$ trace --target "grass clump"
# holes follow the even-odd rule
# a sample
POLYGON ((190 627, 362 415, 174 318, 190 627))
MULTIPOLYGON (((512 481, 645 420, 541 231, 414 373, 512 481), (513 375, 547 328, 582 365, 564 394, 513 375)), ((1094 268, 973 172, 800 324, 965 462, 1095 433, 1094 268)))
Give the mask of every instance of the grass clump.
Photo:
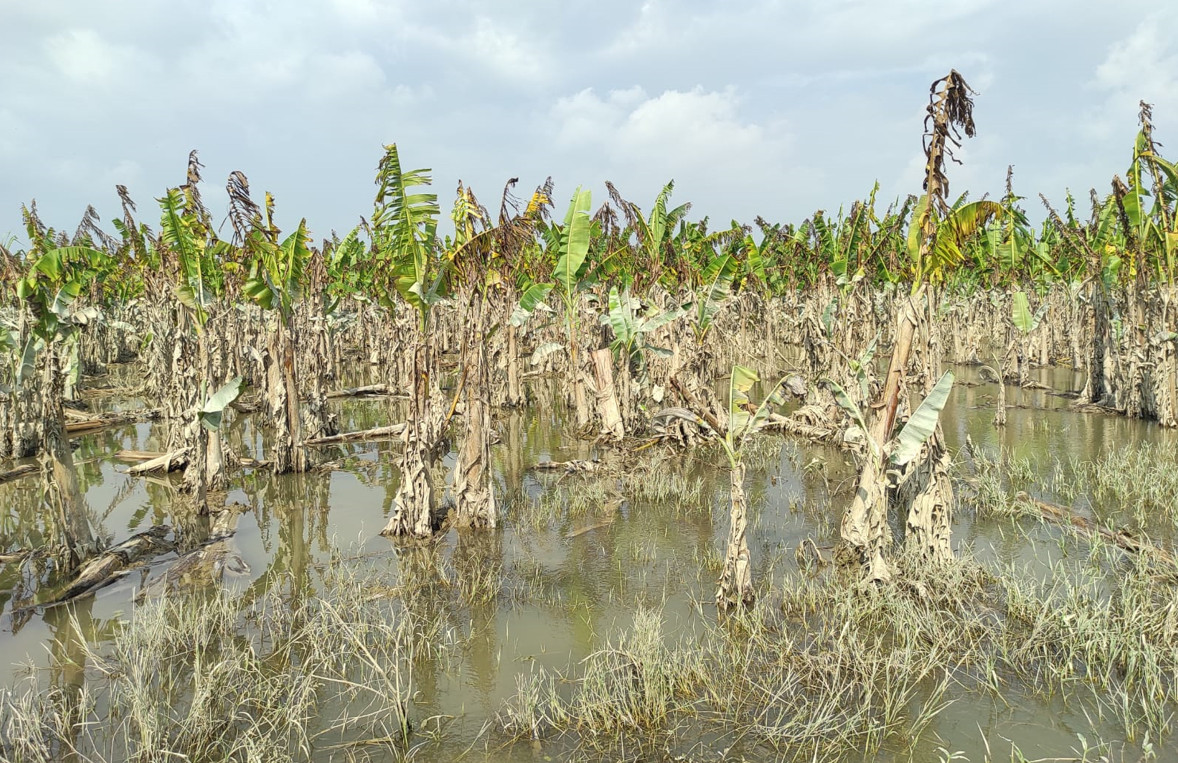
POLYGON ((912 650, 892 650, 848 639, 839 628, 810 632, 795 628, 763 607, 703 626, 707 630, 668 644, 662 633, 663 618, 653 610, 639 610, 629 633, 617 635, 562 678, 541 669, 519 683, 519 691, 499 715, 499 728, 513 738, 568 738, 597 752, 643 744, 654 736, 676 734, 685 727, 706 735, 734 736, 777 753, 788 750, 804 758, 857 750, 876 751, 886 742, 916 735, 941 710, 946 683, 939 663, 912 650))
POLYGON ((222 591, 204 598, 167 598, 140 606, 106 651, 84 643, 80 659, 92 678, 72 693, 68 686, 39 687, 35 675, 20 689, 0 696, 0 757, 14 761, 56 760, 71 754, 92 761, 223 760, 307 759, 325 745, 363 743, 395 748, 404 747, 411 729, 407 709, 411 691, 411 662, 407 657, 413 629, 394 606, 370 601, 359 578, 329 580, 322 596, 291 604, 272 592, 251 603, 241 603, 222 591))

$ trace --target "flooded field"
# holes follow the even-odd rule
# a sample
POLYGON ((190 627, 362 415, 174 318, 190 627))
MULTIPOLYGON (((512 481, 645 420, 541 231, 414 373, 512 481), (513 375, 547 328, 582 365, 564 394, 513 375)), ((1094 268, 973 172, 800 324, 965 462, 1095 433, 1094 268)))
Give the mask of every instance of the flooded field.
MULTIPOLYGON (((447 530, 424 542, 381 538, 399 481, 395 441, 341 446, 324 469, 293 476, 244 467, 227 488, 232 517, 198 518, 174 511, 175 486, 167 478, 128 476, 117 452, 161 450, 151 422, 78 437, 75 457, 87 506, 114 543, 156 525, 182 528, 189 543, 68 604, 42 606, 62 585, 37 558, 17 553, 41 546, 40 487, 35 477, 1 485, 0 634, 3 752, 20 760, 77 752, 71 759, 150 759, 165 748, 209 759, 422 760, 736 760, 819 759, 1120 760, 1168 759, 1178 661, 1178 568, 1122 549, 1099 534, 1041 520, 1032 502, 1069 506, 1096 526, 1130 531, 1169 549, 1178 519, 1178 471, 1174 433, 1143 421, 1071 411, 1062 393, 1078 386, 1069 371, 1042 371, 1042 390, 1010 390, 1007 426, 992 426, 996 386, 965 366, 942 418, 960 503, 953 518, 955 565, 933 568, 903 557, 904 583, 877 590, 826 564, 857 477, 855 460, 844 451, 774 434, 761 435, 744 453, 757 607, 718 619, 713 597, 728 527, 727 471, 720 448, 606 447, 562 435, 560 405, 506 413, 495 423, 494 486, 502 501, 502 527, 492 531, 447 530), (536 467, 579 459, 596 465, 586 473, 536 467)), ((404 420, 403 402, 380 398, 332 402, 345 432, 404 420)), ((265 436, 244 416, 226 433, 230 452, 262 459, 265 436)), ((112 410, 138 405, 112 396, 96 403, 112 410)))
POLYGON ((1002 199, 950 193, 946 170, 974 129, 972 90, 954 69, 927 90, 922 193, 877 206, 876 194, 798 223, 690 221, 668 181, 645 213, 610 184, 600 207, 585 186, 558 207, 551 178, 521 197, 509 180, 493 215, 462 182, 445 219, 428 169, 404 170, 396 143, 383 146, 372 209, 351 231, 316 241, 305 218, 281 231, 272 194, 253 200, 245 173, 229 174, 225 213, 205 206, 198 152, 190 152, 184 182, 158 197, 158 233, 121 185, 113 234, 90 207, 72 237, 23 208, 29 247, 0 257, 0 737, 0 758, 15 761, 305 760, 542 761, 1171 761, 1178 700, 1178 409, 1177 168, 1160 157, 1149 105, 1142 102, 1131 164, 1106 195, 1068 201, 1034 229, 1009 169, 1002 199))

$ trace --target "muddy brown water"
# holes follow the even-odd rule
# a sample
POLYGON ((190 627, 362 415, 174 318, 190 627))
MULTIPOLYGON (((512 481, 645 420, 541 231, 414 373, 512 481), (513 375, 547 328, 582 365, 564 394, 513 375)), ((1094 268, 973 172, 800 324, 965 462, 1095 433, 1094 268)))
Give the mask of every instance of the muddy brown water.
MULTIPOLYGON (((418 760, 559 760, 571 750, 567 741, 505 745, 500 734, 479 735, 517 690, 517 677, 541 667, 565 672, 628 627, 637 604, 660 608, 669 640, 701 633, 700 619, 712 619, 715 572, 700 568, 719 559, 726 538, 725 476, 716 460, 699 453, 684 455, 683 479, 699 488, 699 500, 624 501, 611 522, 585 511, 547 518, 526 504, 554 489, 561 476, 526 469, 537 461, 592 457, 590 446, 562 437, 558 412, 549 410, 508 415, 499 422, 503 443, 496 447, 498 487, 504 497, 505 522, 495 545, 501 563, 495 604, 455 609, 447 625, 462 644, 458 657, 417 668, 410 716, 418 726, 431 717, 444 729, 436 740, 420 733, 413 741, 418 760)), ((248 565, 248 572, 224 578, 235 594, 256 596, 277 586, 287 596, 315 596, 327 570, 360 559, 397 569, 397 548, 377 535, 391 511, 397 477, 395 449, 386 442, 340 449, 341 469, 325 474, 276 477, 249 472, 235 481, 227 499, 245 504, 229 549, 248 565)), ((1069 400, 1045 390, 1009 390, 1008 426, 997 430, 991 424, 996 387, 980 381, 974 368, 957 368, 959 380, 944 414, 943 427, 954 450, 969 436, 981 448, 1002 448, 1042 471, 1058 459, 1093 460, 1129 442, 1176 446, 1175 434, 1146 422, 1068 411, 1069 400)), ((750 540, 757 577, 795 567, 794 550, 805 537, 831 545, 856 472, 847 454, 770 436, 757 446, 747 486, 753 517, 750 540)), ((23 614, 14 605, 36 593, 40 580, 19 565, 0 565, 0 688, 14 688, 33 670, 41 685, 101 679, 70 664, 68 616, 76 616, 91 641, 101 647, 134 612, 137 592, 165 574, 173 556, 164 558, 77 603, 23 614)), ((1013 743, 1029 758, 1069 756, 1081 734, 1091 740, 1124 740, 1119 723, 1094 719, 1060 699, 988 696, 976 691, 950 691, 951 701, 910 751, 883 756, 932 761, 959 750, 972 760, 1006 757, 1013 743)), ((112 457, 118 449, 159 450, 158 429, 141 423, 82 438, 75 454, 87 502, 107 536, 118 540, 158 523, 173 523, 173 490, 166 480, 131 478, 112 457)), ((1063 552, 1049 527, 1011 534, 1008 523, 976 521, 967 507, 956 516, 954 547, 968 546, 981 561, 1012 562, 1049 576, 1050 563, 1063 552)), ((41 542, 36 478, 0 486, 0 552, 41 542)), ((665 752, 639 754, 638 758, 712 760, 741 755, 750 760, 775 759, 776 753, 707 731, 662 744, 665 752)), ((398 403, 378 399, 334 402, 344 432, 400 420, 398 403)), ((229 435, 236 451, 261 457, 265 439, 246 418, 229 435)), ((1067 369, 1043 370, 1036 377, 1053 390, 1075 389, 1080 383, 1067 369)), ((459 537, 452 531, 437 546, 442 559, 453 558, 459 537)))

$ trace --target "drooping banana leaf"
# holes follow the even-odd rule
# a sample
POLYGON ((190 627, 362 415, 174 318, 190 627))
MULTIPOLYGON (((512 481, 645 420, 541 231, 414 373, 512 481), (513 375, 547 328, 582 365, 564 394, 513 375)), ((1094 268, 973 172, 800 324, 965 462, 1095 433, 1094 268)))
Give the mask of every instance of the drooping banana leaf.
POLYGON ((753 370, 741 365, 734 365, 730 379, 729 414, 728 431, 726 435, 727 443, 733 452, 738 452, 742 444, 744 438, 762 428, 768 418, 770 406, 783 404, 784 398, 781 392, 782 381, 779 381, 757 407, 753 408, 749 393, 760 378, 753 370))
POLYGON ((235 377, 217 390, 204 404, 198 416, 202 425, 210 431, 217 431, 221 426, 224 409, 240 396, 244 386, 242 377, 235 377))
POLYGON ((635 305, 629 290, 619 292, 616 286, 610 288, 608 300, 609 307, 606 319, 614 334, 616 348, 629 348, 637 337, 638 332, 637 319, 635 315, 635 305))
POLYGON ((15 381, 18 386, 22 383, 24 379, 32 375, 35 371, 37 353, 43 350, 45 346, 44 340, 39 337, 33 336, 28 338, 22 353, 20 363, 17 368, 15 376, 15 381))
POLYGON ((678 308, 657 313, 641 319, 640 325, 639 329, 641 333, 651 333, 687 314, 687 309, 678 308))
POLYGON ((50 310, 59 320, 64 321, 68 320, 70 316, 70 307, 82 291, 82 283, 75 280, 63 284, 54 297, 50 310))
POLYGON ((897 466, 905 465, 918 455, 922 447, 935 431, 941 414, 953 385, 954 379, 952 372, 946 372, 921 404, 913 413, 896 438, 896 443, 890 458, 891 463, 897 466))
POLYGON ((852 419, 863 433, 873 457, 879 458, 878 447, 870 434, 859 406, 854 403, 844 389, 834 380, 827 378, 826 382, 829 386, 836 402, 852 419))
POLYGON ((702 273, 706 288, 703 297, 695 304, 696 332, 701 337, 707 333, 714 319, 730 295, 735 275, 735 259, 730 255, 717 255, 708 264, 702 273))
POLYGON ((730 440, 733 444, 738 443, 740 438, 744 435, 750 424, 752 415, 747 409, 751 402, 748 393, 760 379, 753 370, 741 365, 734 365, 730 376, 728 432, 730 440))
POLYGON ((1018 330, 1025 334, 1031 332, 1035 327, 1035 323, 1029 308, 1028 299, 1026 293, 1020 290, 1013 295, 1012 304, 1012 322, 1018 330))
POLYGON ((923 228, 926 216, 929 212, 929 200, 927 194, 923 194, 917 202, 912 215, 907 236, 907 248, 910 261, 919 263, 921 242, 923 237, 923 228))
POLYGON ((518 327, 524 325, 538 307, 553 289, 554 284, 548 283, 537 283, 528 287, 520 298, 519 303, 514 309, 510 318, 511 325, 518 327))
POLYGON ((764 248, 770 243, 770 239, 767 235, 760 246, 757 245, 751 234, 746 234, 744 241, 744 247, 746 255, 746 262, 750 273, 754 276, 764 285, 768 286, 769 278, 764 260, 764 248))
POLYGON ((558 342, 551 342, 538 346, 530 358, 531 365, 538 365, 544 358, 553 353, 566 349, 566 345, 558 342))

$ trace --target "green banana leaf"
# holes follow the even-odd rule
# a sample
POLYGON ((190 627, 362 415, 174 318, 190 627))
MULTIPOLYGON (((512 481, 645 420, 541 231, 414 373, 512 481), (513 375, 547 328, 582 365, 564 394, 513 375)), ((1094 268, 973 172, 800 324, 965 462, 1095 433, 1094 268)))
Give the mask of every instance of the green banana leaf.
POLYGON ((889 459, 894 466, 903 466, 917 456, 925 442, 932 436, 936 429, 940 414, 946 403, 954 381, 953 372, 946 372, 918 408, 913 413, 895 440, 895 446, 889 459))
POLYGON ((198 415, 201 424, 209 431, 217 431, 221 425, 224 410, 239 397, 244 387, 242 377, 235 377, 217 390, 204 404, 198 415))

